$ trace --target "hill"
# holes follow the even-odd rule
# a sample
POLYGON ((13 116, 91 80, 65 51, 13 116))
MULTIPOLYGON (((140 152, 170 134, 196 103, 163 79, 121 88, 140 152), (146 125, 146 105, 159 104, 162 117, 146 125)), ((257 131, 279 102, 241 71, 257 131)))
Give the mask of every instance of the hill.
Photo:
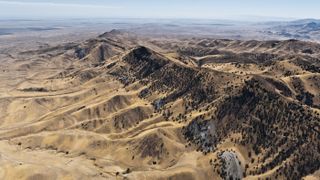
POLYGON ((69 43, 32 50, 17 52, 11 55, 11 60, 1 65, 0 108, 1 119, 0 128, 0 178, 5 179, 186 179, 285 179, 319 178, 320 158, 319 150, 320 94, 320 44, 295 40, 275 41, 249 41, 203 38, 161 38, 143 37, 117 30, 113 30, 97 37, 78 43, 69 43))

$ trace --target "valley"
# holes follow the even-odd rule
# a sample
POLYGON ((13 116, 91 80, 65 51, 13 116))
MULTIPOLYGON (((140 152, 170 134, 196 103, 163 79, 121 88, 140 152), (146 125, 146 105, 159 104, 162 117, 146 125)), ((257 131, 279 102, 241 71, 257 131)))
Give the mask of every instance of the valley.
POLYGON ((57 43, 41 47, 9 51, 1 58, 0 113, 0 179, 7 179, 214 179, 319 179, 320 145, 319 137, 320 127, 320 43, 295 40, 237 40, 202 37, 176 37, 164 38, 145 36, 122 30, 113 30, 84 40, 57 43))

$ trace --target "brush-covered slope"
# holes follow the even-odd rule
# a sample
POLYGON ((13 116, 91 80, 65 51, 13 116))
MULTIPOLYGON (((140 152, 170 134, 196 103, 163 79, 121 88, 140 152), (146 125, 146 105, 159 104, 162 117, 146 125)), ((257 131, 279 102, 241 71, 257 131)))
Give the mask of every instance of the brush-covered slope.
POLYGON ((319 44, 297 41, 249 41, 198 39, 157 39, 140 37, 117 30, 113 30, 81 43, 72 43, 26 52, 19 52, 12 57, 16 60, 5 67, 0 66, 1 73, 0 104, 0 178, 5 179, 241 179, 294 179, 319 177, 319 101, 319 44))

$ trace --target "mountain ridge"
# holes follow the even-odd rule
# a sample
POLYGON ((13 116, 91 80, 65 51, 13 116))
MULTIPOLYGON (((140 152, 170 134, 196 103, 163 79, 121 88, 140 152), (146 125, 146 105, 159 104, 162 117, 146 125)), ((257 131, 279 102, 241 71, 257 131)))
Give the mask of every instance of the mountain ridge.
POLYGON ((0 128, 0 137, 1 155, 8 159, 0 158, 0 162, 7 165, 0 170, 26 179, 38 176, 43 178, 56 177, 62 179, 68 177, 91 179, 121 178, 138 179, 189 179, 299 179, 309 176, 318 177, 319 165, 319 146, 320 96, 319 92, 320 44, 296 40, 276 41, 247 41, 205 38, 174 39, 168 38, 148 38, 116 30, 112 31, 82 42, 42 48, 34 51, 18 52, 13 63, 8 65, 9 70, 2 75, 4 86, 11 89, 10 93, 0 88, 0 112, 4 114, 0 128), (16 83, 12 83, 12 75, 20 80, 16 83), (18 150, 21 156, 15 156, 18 150))

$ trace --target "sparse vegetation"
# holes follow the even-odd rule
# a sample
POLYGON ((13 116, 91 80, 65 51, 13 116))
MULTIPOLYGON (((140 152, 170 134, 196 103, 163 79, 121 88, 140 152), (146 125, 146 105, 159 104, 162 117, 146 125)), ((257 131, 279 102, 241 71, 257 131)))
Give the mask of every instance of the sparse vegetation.
POLYGON ((320 101, 319 86, 319 62, 320 46, 316 43, 296 41, 252 41, 200 38, 142 38, 114 30, 98 37, 82 42, 19 54, 23 60, 9 67, 2 76, 7 77, 14 72, 23 78, 13 83, 4 82, 0 89, 1 100, 0 145, 4 147, 1 151, 1 162, 5 164, 3 169, 14 167, 16 163, 24 162, 22 168, 42 168, 50 173, 53 168, 66 174, 71 170, 107 179, 139 177, 146 174, 146 178, 169 178, 165 170, 170 170, 171 178, 197 177, 199 172, 203 178, 212 174, 223 179, 259 178, 262 174, 264 179, 300 179, 318 171, 320 167, 319 144, 320 101), (28 69, 28 73, 15 69, 22 64, 30 61, 35 67, 23 65, 28 69), (47 164, 42 162, 45 156, 50 157, 47 164), (24 155, 17 157, 17 152, 24 155))

